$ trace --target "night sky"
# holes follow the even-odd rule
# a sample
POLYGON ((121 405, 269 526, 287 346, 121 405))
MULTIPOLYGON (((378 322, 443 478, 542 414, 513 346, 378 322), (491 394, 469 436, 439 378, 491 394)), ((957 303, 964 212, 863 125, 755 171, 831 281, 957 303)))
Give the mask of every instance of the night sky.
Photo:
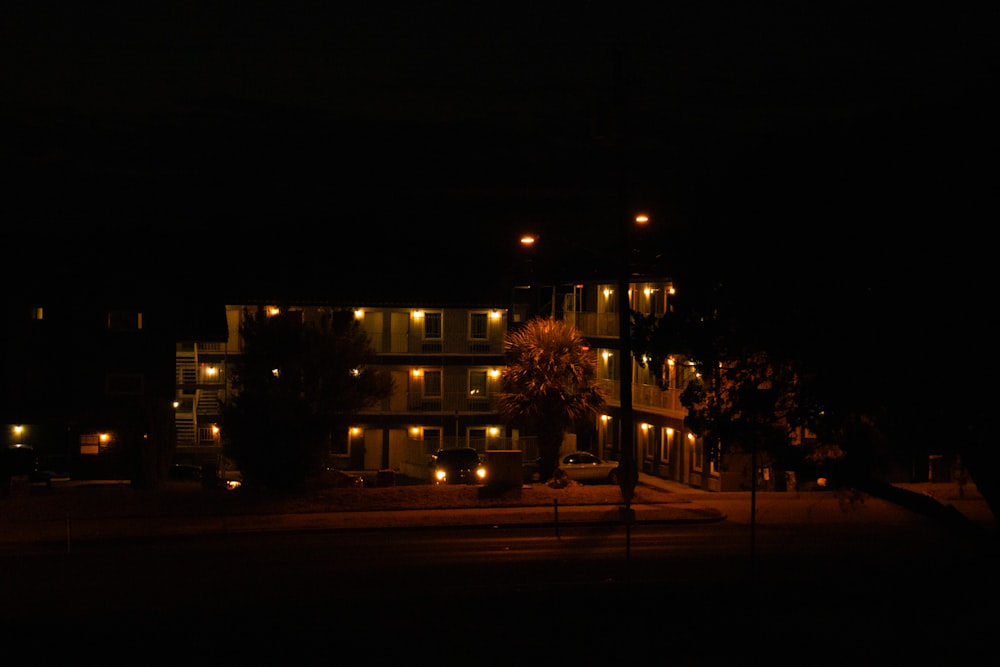
MULTIPOLYGON (((133 246, 145 267, 171 251, 180 231, 196 231, 207 247, 236 247, 245 259, 246 280, 308 286, 320 276, 361 274, 400 261, 442 282, 514 270, 519 232, 537 231, 585 266, 602 262, 617 228, 635 207, 652 211, 655 223, 647 244, 672 272, 696 281, 718 273, 771 287, 775 299, 790 298, 877 286, 887 294, 926 304, 935 296, 911 291, 978 284, 994 207, 996 138, 994 10, 931 6, 874 9, 863 2, 779 3, 762 10, 737 2, 693 3, 693 7, 632 11, 602 3, 561 11, 515 6, 428 8, 424 3, 360 9, 325 3, 172 3, 151 7, 21 3, 4 8, 0 36, 4 66, 0 106, 4 137, 4 233, 9 240, 43 235, 64 252, 99 247, 108 238, 133 246)), ((173 258, 163 272, 189 276, 201 260, 173 258)))

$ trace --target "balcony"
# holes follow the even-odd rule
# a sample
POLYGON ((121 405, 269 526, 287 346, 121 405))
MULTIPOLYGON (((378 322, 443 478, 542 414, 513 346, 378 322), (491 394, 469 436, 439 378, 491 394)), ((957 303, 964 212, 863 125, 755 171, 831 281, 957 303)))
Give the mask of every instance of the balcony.
POLYGON ((617 338, 619 334, 619 321, 618 314, 613 312, 587 312, 579 311, 572 314, 576 327, 587 337, 617 338))
POLYGON ((456 413, 495 412, 495 401, 493 397, 478 395, 471 395, 466 392, 447 392, 439 397, 429 397, 412 394, 408 395, 407 409, 411 411, 426 412, 442 412, 452 414, 456 413))
MULTIPOLYGON (((683 417, 686 411, 680 401, 680 391, 676 389, 662 390, 652 385, 632 385, 632 404, 634 408, 683 417)), ((616 407, 620 406, 620 382, 612 380, 601 380, 600 383, 607 393, 607 400, 608 404, 616 407)))
POLYGON ((398 398, 386 399, 376 406, 361 411, 366 414, 373 414, 405 411, 415 413, 455 415, 455 413, 466 414, 480 413, 489 414, 496 414, 496 399, 492 396, 474 395, 464 392, 445 392, 441 396, 433 397, 424 396, 414 393, 407 394, 403 405, 397 405, 398 398))

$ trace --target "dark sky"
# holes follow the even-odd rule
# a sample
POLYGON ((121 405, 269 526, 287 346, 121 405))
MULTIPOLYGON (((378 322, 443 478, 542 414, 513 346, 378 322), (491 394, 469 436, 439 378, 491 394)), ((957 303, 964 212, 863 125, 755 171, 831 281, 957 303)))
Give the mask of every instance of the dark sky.
POLYGON ((207 244, 235 244, 253 258, 264 247, 291 266, 304 266, 303 256, 358 269, 378 260, 418 257, 446 279, 509 264, 517 232, 530 228, 577 254, 608 252, 609 237, 633 206, 653 210, 656 232, 649 244, 680 270, 685 264, 720 267, 762 278, 807 275, 799 290, 832 275, 922 282, 959 266, 974 278, 992 208, 995 168, 996 11, 941 4, 876 8, 865 2, 773 3, 762 9, 735 1, 629 11, 614 3, 584 4, 569 11, 510 6, 379 5, 366 10, 330 3, 151 3, 133 5, 16 3, 3 9, 0 38, 4 68, 1 88, 7 235, 40 232, 75 250, 109 235, 149 251, 169 247, 170 229, 199 230, 207 244))

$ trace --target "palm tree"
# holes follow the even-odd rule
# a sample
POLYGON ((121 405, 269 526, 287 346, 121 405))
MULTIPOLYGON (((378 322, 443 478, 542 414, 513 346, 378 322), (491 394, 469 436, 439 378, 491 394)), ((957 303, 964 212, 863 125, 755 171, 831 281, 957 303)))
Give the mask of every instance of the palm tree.
POLYGON ((555 471, 564 434, 569 428, 595 418, 606 402, 606 394, 597 381, 595 356, 587 347, 582 333, 571 324, 551 318, 534 318, 505 337, 506 367, 501 376, 501 391, 498 397, 498 412, 511 425, 538 433, 541 481, 547 481, 555 471))

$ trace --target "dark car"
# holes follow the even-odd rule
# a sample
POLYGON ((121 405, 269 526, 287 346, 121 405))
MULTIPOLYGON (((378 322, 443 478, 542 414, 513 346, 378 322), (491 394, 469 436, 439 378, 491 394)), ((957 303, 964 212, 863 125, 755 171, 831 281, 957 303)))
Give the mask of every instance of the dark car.
POLYGON ((433 455, 430 465, 432 473, 432 481, 436 484, 476 484, 485 482, 487 471, 477 450, 470 448, 441 449, 433 455))
POLYGON ((168 479, 174 481, 200 481, 203 477, 203 467, 199 465, 187 463, 173 463, 168 471, 168 479))
POLYGON ((337 488, 364 488, 364 479, 362 476, 337 469, 328 466, 324 471, 322 478, 325 485, 331 486, 337 488))
POLYGON ((33 474, 37 470, 38 462, 38 458, 33 447, 21 444, 17 444, 9 446, 0 453, 0 472, 7 476, 24 476, 33 474))

